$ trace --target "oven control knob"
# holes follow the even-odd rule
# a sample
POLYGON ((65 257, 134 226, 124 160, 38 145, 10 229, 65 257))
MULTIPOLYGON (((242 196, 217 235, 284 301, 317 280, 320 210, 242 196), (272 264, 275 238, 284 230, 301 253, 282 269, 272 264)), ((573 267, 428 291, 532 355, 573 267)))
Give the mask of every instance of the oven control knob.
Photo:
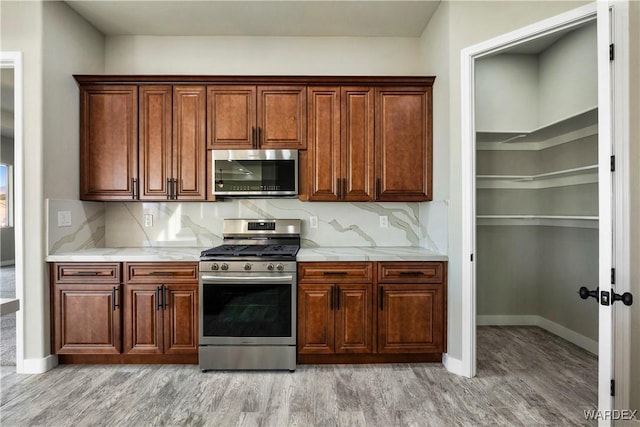
POLYGON ((279 271, 283 271, 284 269, 284 265, 281 263, 280 263, 276 265, 276 269, 279 271))
POLYGON ((219 265, 217 263, 213 263, 211 266, 211 270, 216 271, 219 269, 219 265))
POLYGON ((247 271, 252 269, 250 268, 252 267, 250 263, 245 263, 243 268, 245 268, 243 269, 247 271))
POLYGON ((273 271, 274 269, 274 265, 272 263, 268 263, 266 267, 268 271, 273 271))
POLYGON ((221 270, 228 270, 229 267, 228 264, 224 263, 222 263, 220 267, 221 270))

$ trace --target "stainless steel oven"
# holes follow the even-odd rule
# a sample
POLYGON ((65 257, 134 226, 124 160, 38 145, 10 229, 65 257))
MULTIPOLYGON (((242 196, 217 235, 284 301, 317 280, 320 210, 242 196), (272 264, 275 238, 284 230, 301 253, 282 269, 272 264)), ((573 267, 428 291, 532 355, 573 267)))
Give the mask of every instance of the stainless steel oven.
POLYGON ((299 220, 283 222, 276 228, 276 220, 225 220, 225 244, 203 252, 200 264, 199 321, 199 362, 201 370, 256 369, 281 369, 296 370, 296 328, 297 268, 295 256, 299 247, 299 220), (291 231, 294 237, 285 237, 291 231))
POLYGON ((298 197, 298 150, 211 150, 212 162, 213 191, 216 197, 251 197, 258 198, 287 197, 298 197))

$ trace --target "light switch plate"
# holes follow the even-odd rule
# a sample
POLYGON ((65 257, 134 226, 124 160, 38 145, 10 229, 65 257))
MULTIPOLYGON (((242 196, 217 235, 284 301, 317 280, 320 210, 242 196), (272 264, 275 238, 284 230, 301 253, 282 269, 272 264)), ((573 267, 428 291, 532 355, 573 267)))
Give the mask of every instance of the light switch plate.
POLYGON ((311 216, 309 220, 310 224, 310 228, 315 229, 319 228, 318 227, 318 217, 316 216, 311 216))
POLYGON ((61 227, 67 227, 72 225, 71 212, 72 211, 58 211, 58 226, 61 227))
POLYGON ((389 227, 388 216, 380 216, 379 219, 380 224, 380 228, 387 228, 389 227))

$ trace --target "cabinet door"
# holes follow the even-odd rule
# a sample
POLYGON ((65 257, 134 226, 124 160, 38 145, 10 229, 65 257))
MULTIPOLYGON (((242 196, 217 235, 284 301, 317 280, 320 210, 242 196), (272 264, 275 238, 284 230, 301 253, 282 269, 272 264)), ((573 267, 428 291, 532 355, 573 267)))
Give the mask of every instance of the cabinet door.
POLYGON ((208 137, 207 148, 214 149, 250 149, 255 148, 256 106, 256 86, 207 86, 208 120, 208 137))
POLYGON ((303 354, 330 354, 334 353, 334 314, 332 301, 333 293, 333 285, 329 284, 300 284, 298 287, 298 337, 297 341, 298 353, 303 354))
POLYGON ((336 297, 335 340, 335 353, 372 353, 372 284, 344 284, 335 286, 336 297))
POLYGON ((80 87, 80 200, 129 200, 137 197, 138 159, 138 116, 137 112, 138 98, 137 86, 133 85, 96 85, 80 87))
POLYGON ((164 354, 197 354, 198 350, 198 285, 187 285, 167 284, 163 290, 164 320, 164 354))
POLYGON ((379 285, 378 318, 378 353, 417 353, 444 352, 444 287, 440 285, 398 284, 396 285, 379 285))
POLYGON ((340 138, 340 87, 308 87, 308 160, 309 200, 316 201, 338 201, 341 186, 340 138))
POLYGON ((307 102, 305 86, 258 86, 257 106, 258 144, 261 149, 307 149, 306 133, 307 128, 306 121, 307 116, 306 111, 307 102))
POLYGON ((392 88, 376 88, 376 201, 424 201, 432 199, 432 138, 431 87, 418 87, 392 88))
POLYGON ((206 119, 205 115, 206 107, 206 92, 204 86, 173 86, 173 164, 174 194, 178 200, 206 200, 206 119))
POLYGON ((139 90, 140 101, 139 106, 139 125, 140 187, 139 199, 144 200, 166 200, 169 195, 169 186, 168 179, 172 178, 172 87, 168 85, 141 86, 139 90))
POLYGON ((163 350, 163 323, 163 308, 161 304, 161 286, 153 284, 133 285, 126 284, 125 288, 124 337, 124 354, 161 354, 163 350))
POLYGON ((121 338, 120 285, 87 283, 88 284, 53 284, 53 295, 54 352, 58 354, 119 354, 121 350, 121 338))
POLYGON ((342 185, 341 194, 344 201, 373 201, 374 173, 374 106, 373 89, 365 87, 341 87, 341 156, 342 162, 341 167, 342 185))

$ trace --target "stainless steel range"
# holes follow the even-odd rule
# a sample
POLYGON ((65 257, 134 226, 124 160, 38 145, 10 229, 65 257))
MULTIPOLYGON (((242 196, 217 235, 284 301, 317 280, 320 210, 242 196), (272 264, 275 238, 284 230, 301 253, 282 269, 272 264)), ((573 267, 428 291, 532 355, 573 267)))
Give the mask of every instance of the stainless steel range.
POLYGON ((202 251, 200 261, 200 331, 199 364, 201 370, 262 369, 281 369, 296 370, 296 314, 297 270, 295 258, 300 246, 300 220, 247 219, 228 219, 223 222, 223 245, 202 251))

